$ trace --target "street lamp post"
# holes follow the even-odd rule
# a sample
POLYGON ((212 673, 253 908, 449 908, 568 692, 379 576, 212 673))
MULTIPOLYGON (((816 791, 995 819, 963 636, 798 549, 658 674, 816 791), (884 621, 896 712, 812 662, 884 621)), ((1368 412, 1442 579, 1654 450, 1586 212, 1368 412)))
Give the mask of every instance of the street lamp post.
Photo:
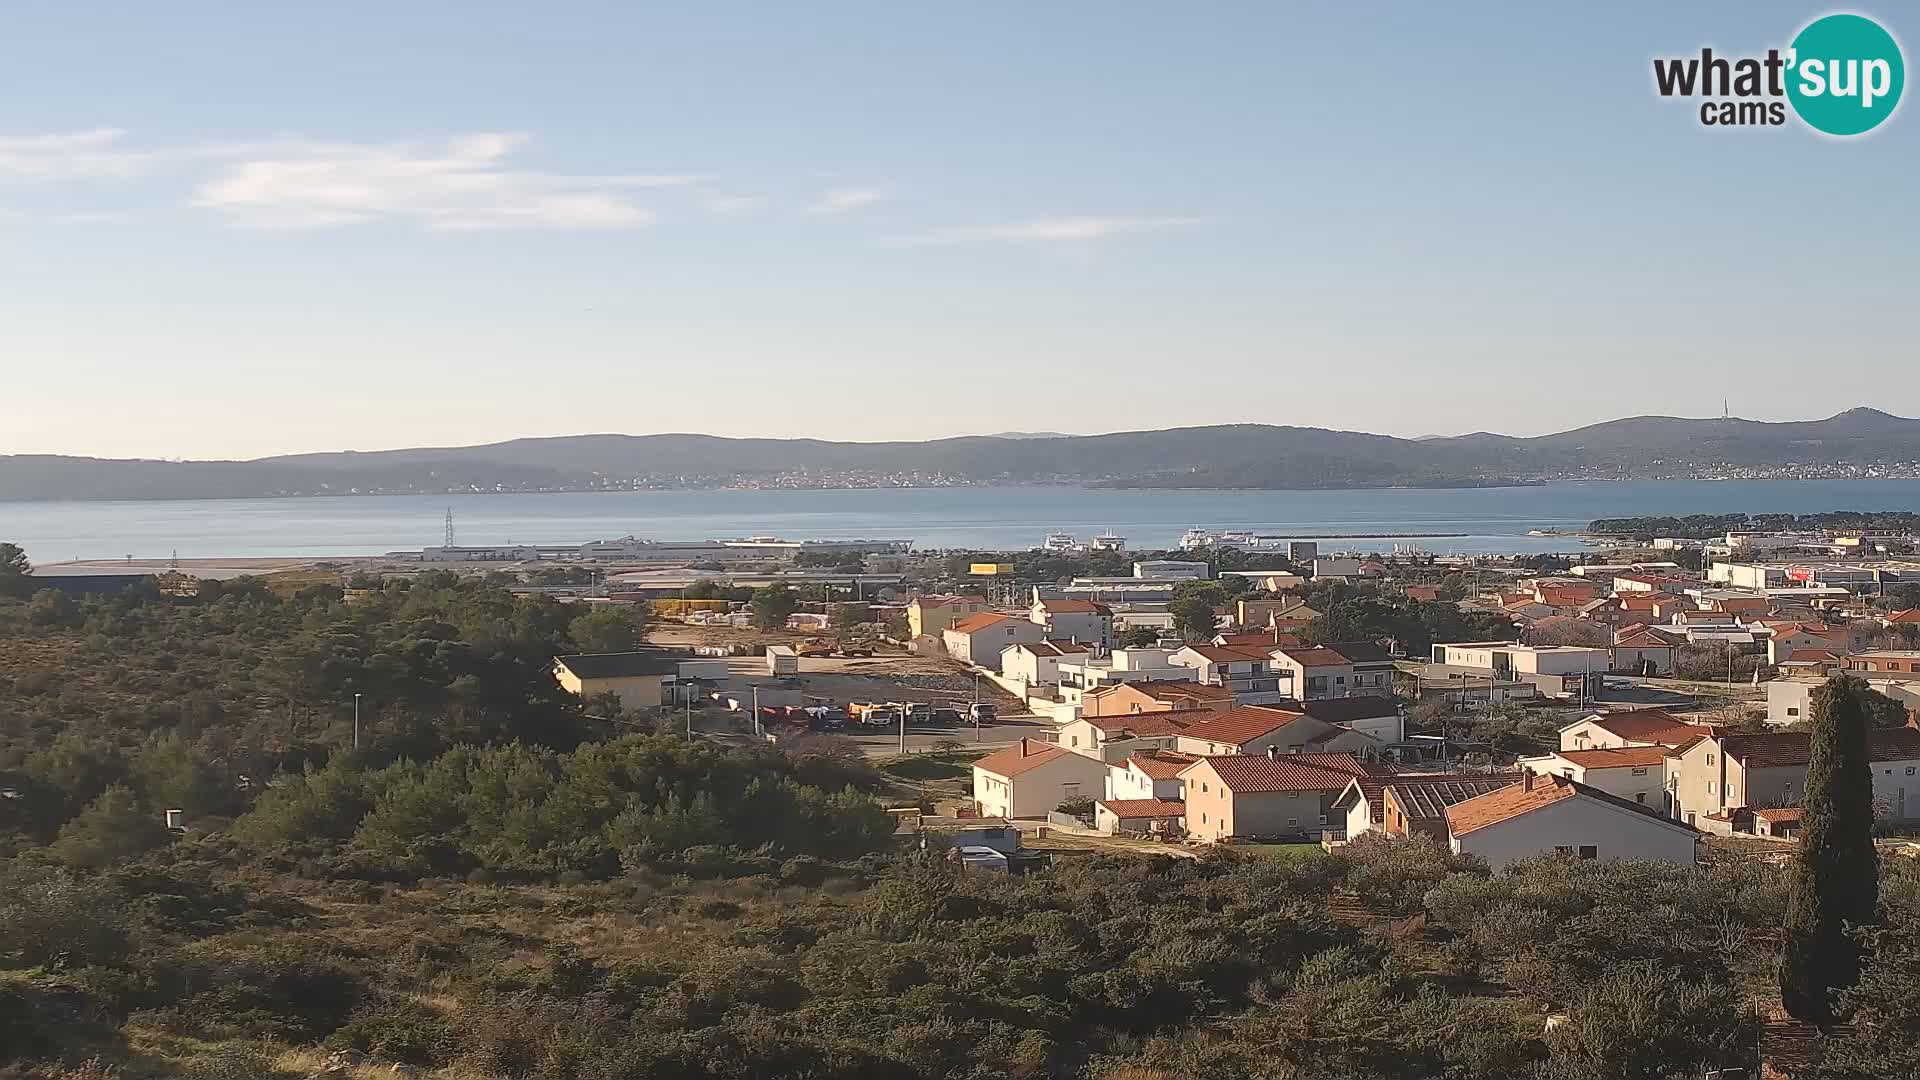
POLYGON ((361 705, 362 693, 354 692, 354 717, 352 747, 357 750, 360 746, 361 716, 361 705))

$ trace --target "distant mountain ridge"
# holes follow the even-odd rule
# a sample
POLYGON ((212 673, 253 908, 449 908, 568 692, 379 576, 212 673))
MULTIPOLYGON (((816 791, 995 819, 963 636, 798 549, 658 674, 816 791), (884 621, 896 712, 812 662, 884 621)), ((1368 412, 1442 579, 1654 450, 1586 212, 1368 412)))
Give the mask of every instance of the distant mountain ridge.
POLYGON ((1920 462, 1920 421, 1858 407, 1821 420, 1786 422, 1646 416, 1620 419, 1545 436, 1519 437, 1487 433, 1415 439, 1316 428, 1243 424, 1078 436, 1019 432, 915 442, 855 443, 807 439, 728 438, 701 434, 602 434, 518 439, 487 445, 288 455, 245 461, 152 461, 40 455, 0 456, 0 499, 174 499, 316 494, 749 486, 850 486, 923 483, 990 484, 1060 483, 1126 487, 1295 488, 1482 485, 1574 476, 1622 478, 1689 475, 1712 468, 1861 465, 1920 462))

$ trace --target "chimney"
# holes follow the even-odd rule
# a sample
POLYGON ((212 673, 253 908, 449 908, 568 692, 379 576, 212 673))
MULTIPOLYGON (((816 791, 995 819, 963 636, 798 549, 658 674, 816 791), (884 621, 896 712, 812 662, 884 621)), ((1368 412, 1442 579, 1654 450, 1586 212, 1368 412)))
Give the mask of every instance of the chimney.
POLYGON ((1280 753, 1279 746, 1270 744, 1266 749, 1267 757, 1271 760, 1278 760, 1280 753))
POLYGON ((1531 769, 1524 769, 1522 782, 1523 790, 1529 792, 1533 789, 1535 774, 1531 769))

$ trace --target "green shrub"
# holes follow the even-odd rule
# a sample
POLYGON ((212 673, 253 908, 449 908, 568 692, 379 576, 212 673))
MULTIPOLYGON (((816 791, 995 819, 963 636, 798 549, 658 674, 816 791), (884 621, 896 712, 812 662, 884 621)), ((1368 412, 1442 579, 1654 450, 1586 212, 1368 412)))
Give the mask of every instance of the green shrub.
POLYGON ((78 876, 68 870, 11 864, 0 870, 0 967, 79 967, 120 962, 128 952, 129 919, 121 893, 102 880, 78 876))

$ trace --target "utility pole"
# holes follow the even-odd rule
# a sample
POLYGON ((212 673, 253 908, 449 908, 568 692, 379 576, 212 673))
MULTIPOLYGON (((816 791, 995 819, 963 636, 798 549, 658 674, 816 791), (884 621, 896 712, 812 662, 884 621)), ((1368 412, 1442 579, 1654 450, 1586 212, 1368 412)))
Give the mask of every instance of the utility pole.
POLYGON ((357 750, 360 746, 361 716, 361 699, 363 695, 359 692, 354 692, 354 718, 352 747, 357 750))
POLYGON ((973 675, 972 700, 969 715, 973 722, 976 743, 980 742, 981 734, 980 714, 978 709, 979 699, 979 675, 976 671, 973 675))
POLYGON ((908 702, 902 702, 899 710, 899 752, 903 757, 907 752, 907 724, 908 702))
POLYGON ((762 732, 761 723, 761 715, 759 701, 759 694, 760 686, 756 683, 752 688, 753 693, 752 720, 752 730, 757 738, 762 732))
POLYGON ((693 740, 693 712, 692 708, 693 700, 690 688, 686 696, 686 730, 687 740, 691 743, 693 740))

